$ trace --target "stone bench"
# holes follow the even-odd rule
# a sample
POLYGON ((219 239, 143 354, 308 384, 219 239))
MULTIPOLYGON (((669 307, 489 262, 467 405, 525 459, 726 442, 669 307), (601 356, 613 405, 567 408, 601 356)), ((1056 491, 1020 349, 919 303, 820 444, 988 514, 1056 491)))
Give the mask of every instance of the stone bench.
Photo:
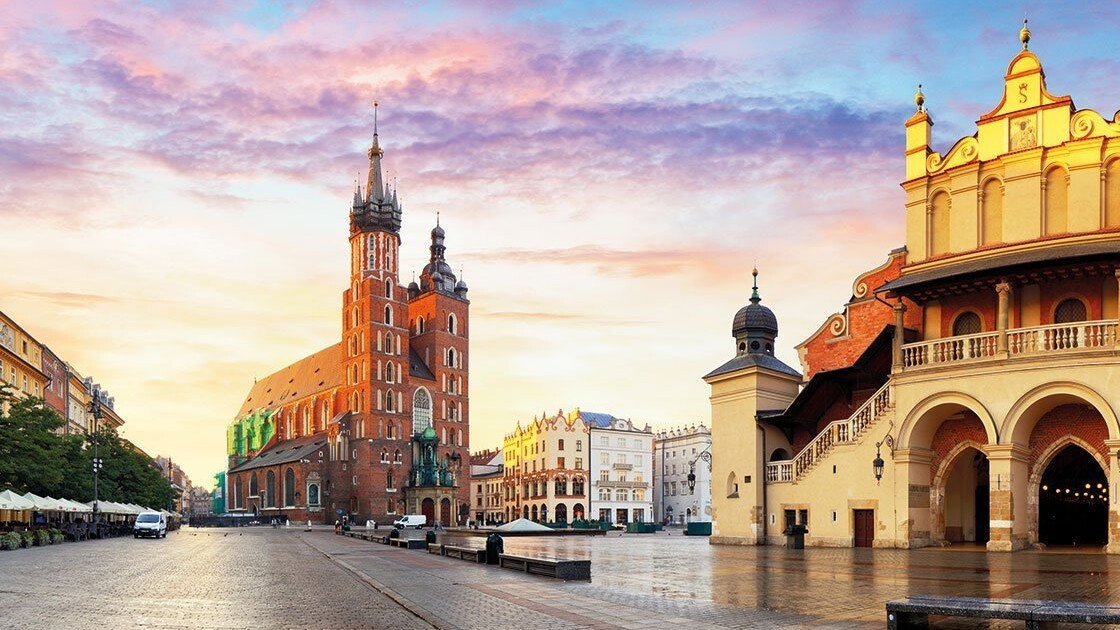
POLYGON ((537 558, 507 554, 499 554, 499 566, 532 574, 567 580, 591 580, 590 574, 591 564, 590 560, 566 560, 550 558, 537 558))
POLYGON ((445 545, 443 548, 443 555, 480 564, 485 564, 486 560, 486 553, 485 549, 474 548, 462 546, 445 545))
POLYGON ((425 549, 427 544, 424 540, 418 539, 394 538, 389 539, 389 544, 395 546, 407 549, 417 549, 421 550, 425 549))
POLYGON ((1040 624, 1052 622, 1098 624, 1120 624, 1120 606, 1073 602, 938 596, 911 596, 903 600, 893 600, 886 604, 889 629, 928 628, 928 615, 989 619, 1016 620, 1026 621, 1026 627, 1030 630, 1041 628, 1040 624))

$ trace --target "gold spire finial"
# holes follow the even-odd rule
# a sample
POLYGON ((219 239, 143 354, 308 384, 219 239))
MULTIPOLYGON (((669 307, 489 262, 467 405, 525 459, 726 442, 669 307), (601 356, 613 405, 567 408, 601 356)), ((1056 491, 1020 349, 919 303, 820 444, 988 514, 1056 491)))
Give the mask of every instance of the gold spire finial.
POLYGON ((378 100, 373 100, 371 104, 374 110, 374 134, 377 135, 377 112, 379 104, 378 100))
POLYGON ((924 95, 922 91, 922 85, 918 84, 917 90, 914 96, 914 100, 917 110, 919 113, 924 111, 924 104, 925 100, 924 95))
POLYGON ((1024 51, 1028 49, 1029 42, 1031 37, 1031 33, 1028 27, 1028 20, 1024 18, 1023 22, 1023 26, 1019 33, 1019 38, 1023 45, 1023 49, 1024 51))

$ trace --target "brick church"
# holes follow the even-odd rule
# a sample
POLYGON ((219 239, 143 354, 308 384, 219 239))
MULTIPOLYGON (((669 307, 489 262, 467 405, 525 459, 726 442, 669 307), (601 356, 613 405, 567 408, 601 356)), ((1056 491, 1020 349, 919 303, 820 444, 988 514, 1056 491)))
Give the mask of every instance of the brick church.
POLYGON ((349 217, 350 275, 341 299, 342 340, 255 382, 227 432, 228 472, 226 486, 228 512, 329 523, 343 516, 353 522, 389 522, 404 514, 427 514, 429 521, 452 525, 466 518, 469 496, 469 386, 468 377, 469 303, 466 284, 456 277, 446 259, 445 230, 437 224, 431 232, 430 259, 417 281, 402 286, 399 254, 402 211, 396 190, 387 186, 382 175, 382 159, 375 119, 367 182, 356 185, 349 217))

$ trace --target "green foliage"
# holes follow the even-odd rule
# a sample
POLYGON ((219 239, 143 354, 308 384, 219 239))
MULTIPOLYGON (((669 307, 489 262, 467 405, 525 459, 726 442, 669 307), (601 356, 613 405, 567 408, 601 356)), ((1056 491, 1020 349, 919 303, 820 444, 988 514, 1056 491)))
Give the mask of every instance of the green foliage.
POLYGON ((51 544, 51 535, 49 531, 45 530, 37 530, 35 533, 36 544, 39 546, 45 546, 51 544))
POLYGON ((25 531, 20 533, 22 547, 26 548, 30 548, 32 546, 34 539, 34 534, 30 531, 25 531))
POLYGON ((9 532, 8 533, 0 534, 0 549, 11 550, 18 549, 22 544, 22 538, 18 532, 9 532))
POLYGON ((166 508, 174 496, 174 491, 152 460, 121 439, 113 429, 102 429, 92 436, 60 435, 56 432, 66 422, 40 399, 30 397, 14 400, 8 387, 0 387, 0 401, 9 401, 10 407, 6 414, 0 413, 0 488, 10 488, 20 493, 31 492, 41 496, 49 496, 87 502, 93 500, 93 443, 96 442, 103 465, 99 481, 99 500, 132 503, 156 509, 166 508))

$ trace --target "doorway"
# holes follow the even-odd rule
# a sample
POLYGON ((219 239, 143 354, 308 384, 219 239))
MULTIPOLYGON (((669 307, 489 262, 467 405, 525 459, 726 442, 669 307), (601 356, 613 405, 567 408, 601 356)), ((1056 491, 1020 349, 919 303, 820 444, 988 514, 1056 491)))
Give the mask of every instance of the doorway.
POLYGON ((945 481, 943 502, 944 516, 944 540, 951 543, 969 543, 984 544, 988 542, 990 525, 989 476, 989 463, 985 454, 974 448, 968 448, 959 453, 953 462, 945 481))
POLYGON ((421 509, 422 513, 426 518, 426 524, 433 525, 435 520, 435 504, 432 498, 426 498, 422 500, 421 509))
POLYGON ((869 548, 873 546, 874 538, 874 510, 868 509, 854 509, 853 514, 854 530, 855 534, 854 539, 854 547, 865 547, 869 548))
POLYGON ((1107 479, 1099 463, 1081 447, 1072 444, 1062 449, 1050 462, 1042 476, 1039 491, 1039 541, 1048 545, 1104 545, 1108 540, 1108 484, 1107 479))

